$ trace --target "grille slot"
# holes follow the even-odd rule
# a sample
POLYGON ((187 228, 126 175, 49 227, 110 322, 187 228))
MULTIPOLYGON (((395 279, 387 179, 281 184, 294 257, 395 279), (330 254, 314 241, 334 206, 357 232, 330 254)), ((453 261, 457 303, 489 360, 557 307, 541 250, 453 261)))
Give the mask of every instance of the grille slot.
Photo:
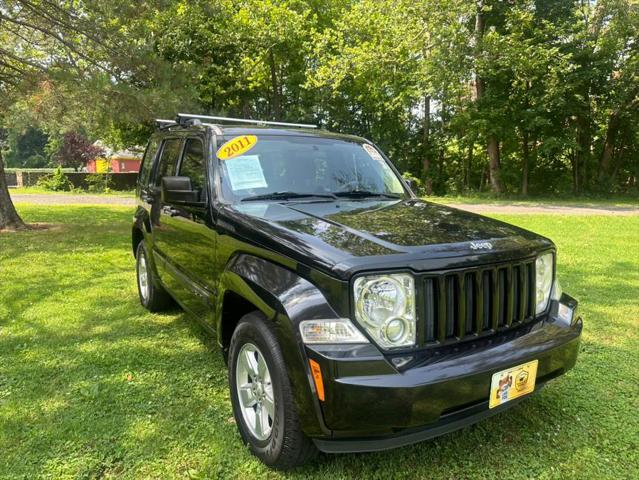
POLYGON ((423 315, 424 342, 446 344, 495 333, 523 323, 531 319, 533 315, 534 285, 534 259, 523 262, 428 275, 423 280, 425 305, 423 315))

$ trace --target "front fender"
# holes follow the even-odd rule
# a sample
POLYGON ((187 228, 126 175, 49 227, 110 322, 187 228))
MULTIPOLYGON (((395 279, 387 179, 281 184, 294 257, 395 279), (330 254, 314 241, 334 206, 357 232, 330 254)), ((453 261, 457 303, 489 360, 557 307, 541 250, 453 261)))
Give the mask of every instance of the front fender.
MULTIPOLYGON (((310 436, 331 434, 324 424, 319 402, 298 327, 299 322, 306 319, 339 318, 337 314, 317 287, 296 273, 270 261, 247 254, 239 254, 231 260, 221 278, 221 299, 226 291, 232 291, 256 305, 265 316, 275 323, 277 335, 287 367, 289 379, 293 388, 294 399, 304 432, 310 436)), ((221 305, 219 305, 216 329, 220 338, 222 334, 222 324, 221 305)))

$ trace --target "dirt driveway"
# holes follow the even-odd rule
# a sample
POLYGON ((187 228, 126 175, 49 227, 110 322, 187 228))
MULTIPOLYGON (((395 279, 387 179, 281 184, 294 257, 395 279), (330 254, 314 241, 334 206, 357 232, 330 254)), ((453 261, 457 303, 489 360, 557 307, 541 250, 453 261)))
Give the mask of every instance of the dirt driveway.
MULTIPOLYGON (((477 204, 455 203, 445 203, 453 207, 477 213, 529 214, 552 214, 575 215, 619 215, 623 216, 634 215, 639 215, 639 207, 625 206, 561 205, 534 204, 530 205, 509 205, 485 203, 477 204)), ((89 204, 135 206, 135 199, 131 197, 121 197, 109 195, 83 195, 61 194, 13 194, 12 199, 17 203, 27 203, 43 205, 66 205, 89 204)))

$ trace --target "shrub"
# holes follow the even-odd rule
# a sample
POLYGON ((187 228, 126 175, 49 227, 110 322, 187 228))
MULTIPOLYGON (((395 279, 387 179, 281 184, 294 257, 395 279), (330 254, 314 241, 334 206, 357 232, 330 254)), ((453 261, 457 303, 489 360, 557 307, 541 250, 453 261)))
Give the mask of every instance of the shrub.
POLYGON ((60 166, 55 169, 53 173, 44 176, 39 179, 36 185, 46 190, 57 191, 72 191, 74 187, 60 166))
POLYGON ((25 168, 41 168, 46 167, 48 163, 46 158, 39 154, 35 154, 28 157, 24 164, 25 168))
POLYGON ((107 173, 104 174, 98 173, 87 175, 85 181, 89 192, 100 193, 110 193, 112 184, 111 174, 107 173))

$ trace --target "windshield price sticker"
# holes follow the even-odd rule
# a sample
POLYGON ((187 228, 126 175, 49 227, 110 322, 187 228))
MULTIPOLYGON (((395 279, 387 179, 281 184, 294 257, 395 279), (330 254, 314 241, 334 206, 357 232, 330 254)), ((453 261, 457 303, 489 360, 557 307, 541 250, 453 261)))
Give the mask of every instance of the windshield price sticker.
POLYGON ((362 144, 362 148, 366 151, 371 158, 379 162, 384 162, 384 160, 380 153, 372 145, 366 144, 362 144))
POLYGON ((234 191, 258 188, 265 188, 268 186, 264 176, 260 161, 258 155, 247 155, 236 158, 233 161, 225 162, 226 169, 232 190, 234 191))
POLYGON ((258 141, 257 136, 253 135, 241 135, 243 136, 236 137, 223 144, 217 151, 217 155, 220 160, 228 160, 243 154, 252 149, 258 141))

